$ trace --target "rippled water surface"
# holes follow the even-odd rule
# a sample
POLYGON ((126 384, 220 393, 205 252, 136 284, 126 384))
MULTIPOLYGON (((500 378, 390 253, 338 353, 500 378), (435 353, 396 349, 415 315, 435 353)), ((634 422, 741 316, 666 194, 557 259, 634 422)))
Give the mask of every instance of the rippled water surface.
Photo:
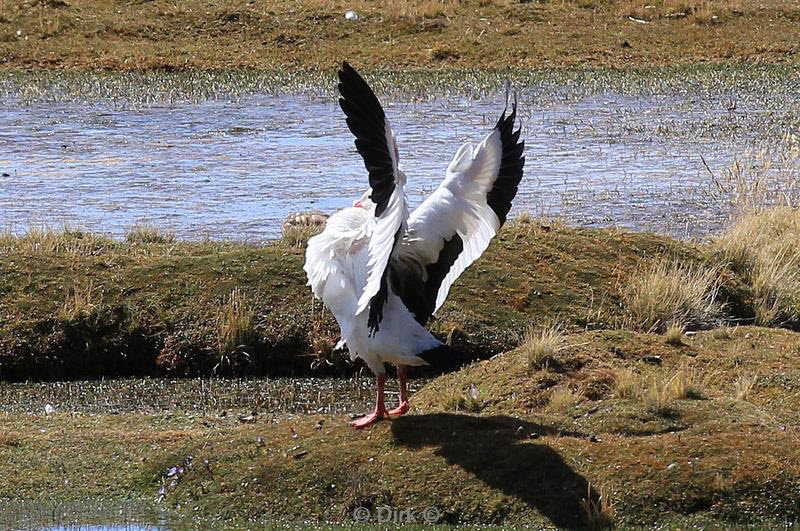
MULTIPOLYGON (((350 204, 367 186, 366 174, 336 101, 328 96, 254 94, 243 97, 130 108, 107 102, 36 102, 23 104, 7 97, 0 111, 0 223, 21 231, 30 224, 69 225, 120 236, 134 223, 144 221, 174 231, 178 237, 261 241, 278 237, 282 220, 290 213, 307 210, 330 212, 350 204)), ((615 225, 668 232, 676 235, 701 234, 716 227, 725 215, 724 205, 710 196, 710 176, 700 156, 717 175, 739 155, 777 145, 786 133, 797 132, 800 124, 800 93, 770 94, 768 85, 707 94, 692 86, 665 94, 604 92, 568 99, 542 97, 547 87, 519 87, 521 125, 526 143, 525 175, 514 210, 556 216, 580 225, 615 225)), ((451 156, 464 141, 479 141, 491 128, 503 106, 501 94, 450 96, 419 101, 394 99, 384 107, 397 133, 402 167, 409 176, 408 195, 412 206, 439 184, 451 156)))

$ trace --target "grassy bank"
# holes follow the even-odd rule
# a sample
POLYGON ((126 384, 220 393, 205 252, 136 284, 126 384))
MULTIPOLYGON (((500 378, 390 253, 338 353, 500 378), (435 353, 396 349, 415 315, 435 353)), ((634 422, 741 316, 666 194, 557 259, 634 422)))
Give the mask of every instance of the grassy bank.
MULTIPOLYGON (((21 235, 6 234, 0 238, 0 310, 5 317, 0 326, 0 377, 7 380, 45 380, 140 375, 161 376, 220 376, 329 374, 353 371, 343 352, 332 351, 339 332, 331 315, 311 295, 305 284, 303 246, 285 240, 261 246, 236 243, 178 242, 170 235, 145 227, 136 227, 123 243, 80 231, 34 231, 21 235)), ((797 329, 800 325, 800 259, 795 248, 800 219, 794 209, 777 209, 743 219, 713 242, 700 245, 651 234, 609 229, 574 229, 555 223, 542 223, 524 214, 504 228, 481 259, 460 278, 430 328, 439 337, 463 353, 461 357, 448 360, 434 370, 447 370, 472 359, 484 359, 514 348, 527 336, 553 323, 568 331, 611 329, 656 331, 709 329, 725 323, 751 323, 797 329)))
MULTIPOLYGON (((261 246, 232 243, 177 243, 168 235, 137 230, 125 243, 78 231, 36 231, 20 236, 6 235, 0 243, 0 310, 5 317, 0 325, 0 376, 4 379, 54 379, 136 375, 271 375, 306 374, 313 368, 322 373, 347 369, 340 353, 331 352, 339 334, 332 316, 314 301, 305 283, 302 248, 282 242, 261 246)), ((617 327, 626 320, 621 287, 645 264, 662 260, 704 264, 708 259, 697 247, 657 235, 632 233, 611 229, 594 230, 572 229, 557 224, 543 225, 526 217, 506 227, 482 258, 459 280, 431 328, 438 336, 464 352, 465 358, 452 363, 498 354, 517 345, 526 325, 556 319, 572 329, 617 327)))
POLYGON ((320 0, 251 2, 236 0, 222 4, 209 0, 195 2, 156 0, 146 2, 28 0, 0 3, 0 64, 6 68, 51 68, 88 70, 330 68, 345 58, 363 66, 431 68, 480 68, 593 66, 616 67, 691 64, 707 62, 739 62, 798 63, 797 25, 800 20, 800 7, 792 0, 772 0, 755 3, 736 0, 704 0, 643 2, 628 0, 551 0, 532 2, 505 0, 432 1, 428 0, 393 2, 389 4, 320 0), (357 20, 345 19, 348 9, 357 12, 357 20))
MULTIPOLYGON (((800 356, 797 332, 753 327, 699 332, 671 345, 660 335, 620 331, 583 332, 562 337, 562 347, 547 365, 533 366, 527 346, 438 378, 413 396, 414 414, 359 432, 351 430, 344 415, 277 415, 264 410, 222 413, 207 404, 204 411, 183 412, 180 406, 165 411, 109 413, 72 413, 69 401, 55 401, 54 413, 0 414, 0 497, 42 499, 42 493, 59 500, 102 498, 160 500, 157 505, 172 513, 215 521, 351 522, 354 509, 362 507, 376 514, 381 505, 418 512, 436 506, 441 523, 527 523, 534 526, 576 527, 609 521, 621 526, 663 524, 720 527, 741 524, 796 522, 800 515, 800 468, 795 457, 800 451, 800 356)), ((25 396, 25 385, 14 391, 25 396)))

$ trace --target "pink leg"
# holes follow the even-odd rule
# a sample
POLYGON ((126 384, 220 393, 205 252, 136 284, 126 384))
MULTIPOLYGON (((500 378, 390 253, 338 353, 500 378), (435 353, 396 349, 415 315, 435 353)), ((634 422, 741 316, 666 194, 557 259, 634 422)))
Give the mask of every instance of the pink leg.
POLYGON ((388 416, 399 416, 405 414, 409 408, 409 403, 407 397, 407 367, 403 365, 398 365, 398 372, 399 394, 400 394, 398 407, 389 411, 388 416))
POLYGON ((374 423, 387 415, 384 403, 384 389, 386 378, 385 373, 377 375, 377 391, 376 408, 374 412, 361 418, 351 422, 351 426, 358 428, 363 428, 374 423))

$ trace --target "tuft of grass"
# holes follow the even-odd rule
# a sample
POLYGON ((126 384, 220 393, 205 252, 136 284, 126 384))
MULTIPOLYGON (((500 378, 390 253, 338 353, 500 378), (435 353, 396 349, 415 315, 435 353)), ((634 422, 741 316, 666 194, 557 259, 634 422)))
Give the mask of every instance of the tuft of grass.
POLYGON ((666 343, 672 346, 680 347, 684 345, 684 330, 683 326, 677 323, 670 323, 666 330, 665 335, 665 339, 666 343))
POLYGON ((740 373, 733 382, 734 398, 739 401, 744 401, 748 399, 759 378, 756 374, 752 374, 740 373))
POLYGON ((291 247, 300 248, 304 248, 310 238, 323 231, 325 227, 325 220, 327 216, 323 214, 311 212, 290 215, 284 222, 282 226, 282 242, 291 247))
POLYGON ((713 242, 712 246, 718 257, 739 274, 750 290, 753 312, 757 324, 764 326, 794 324, 800 323, 800 250, 796 244, 800 239, 800 210, 785 206, 743 214, 713 242))
POLYGON ((73 322, 78 321, 93 314, 99 308, 100 304, 97 299, 94 284, 91 282, 83 286, 75 287, 69 290, 64 302, 58 311, 57 318, 64 322, 73 322))
POLYGON ((727 205, 728 208, 739 215, 759 213, 773 206, 790 206, 800 204, 800 140, 792 134, 787 134, 774 146, 768 149, 752 149, 735 158, 732 164, 716 174, 706 166, 711 179, 711 196, 727 205))
POLYGON ((466 392, 461 388, 454 388, 446 391, 446 395, 443 401, 443 406, 446 411, 477 413, 484 409, 485 403, 480 397, 477 387, 471 384, 466 392))
POLYGON ((711 334, 714 339, 721 340, 727 340, 732 339, 735 333, 735 327, 724 325, 719 327, 712 330, 711 334))
POLYGON ((669 389, 673 397, 677 399, 702 399, 704 396, 703 391, 704 383, 702 377, 696 370, 687 368, 682 368, 675 373, 669 380, 669 389))
POLYGON ((624 368, 615 370, 613 382, 613 397, 623 399, 637 399, 641 397, 643 392, 642 378, 641 375, 628 368, 624 368))
POLYGON ((101 250, 108 250, 115 247, 116 243, 107 238, 80 230, 67 227, 60 231, 54 230, 46 226, 31 226, 25 233, 15 234, 9 227, 0 232, 0 251, 6 254, 15 253, 47 255, 65 255, 71 258, 89 256, 101 250))
POLYGON ((584 513, 586 525, 589 530, 597 530, 610 529, 615 526, 615 521, 616 513, 613 502, 611 502, 608 492, 605 488, 600 488, 596 499, 592 496, 591 489, 591 483, 587 487, 587 497, 580 500, 580 506, 584 513))
POLYGON ((333 365, 336 342, 336 336, 331 333, 331 325, 325 321, 326 312, 324 306, 320 305, 319 311, 315 311, 313 301, 312 302, 312 318, 308 332, 308 342, 311 348, 311 352, 316 358, 312 364, 312 369, 321 366, 322 364, 333 365))
POLYGON ((556 362, 556 356, 559 350, 563 348, 564 340, 564 333, 560 326, 548 326, 538 331, 531 327, 527 329, 523 337, 523 342, 520 348, 523 352, 528 362, 529 369, 533 371, 547 368, 556 362))
POLYGON ((721 305, 716 301, 719 288, 718 270, 714 268, 705 268, 674 262, 659 261, 632 278, 629 285, 623 292, 623 302, 629 315, 628 319, 635 328, 651 331, 664 331, 670 323, 689 329, 709 327, 717 322, 722 314, 721 305))
POLYGON ((585 398, 582 392, 573 390, 573 389, 567 386, 560 386, 554 388, 550 394, 548 404, 547 402, 546 410, 553 413, 562 413, 584 401, 585 398))
POLYGON ((651 376, 646 388, 643 393, 642 398, 647 411, 655 416, 664 417, 673 417, 677 412, 673 402, 672 378, 664 371, 659 371, 651 376))
POLYGON ((254 317, 251 309, 244 294, 240 288, 234 288, 226 298, 217 315, 218 345, 218 351, 221 356, 227 356, 244 346, 249 345, 255 335, 253 323, 254 317))
POLYGON ((125 231, 125 239, 128 243, 137 244, 165 244, 174 243, 176 239, 174 233, 160 229, 152 225, 145 223, 137 223, 125 231))

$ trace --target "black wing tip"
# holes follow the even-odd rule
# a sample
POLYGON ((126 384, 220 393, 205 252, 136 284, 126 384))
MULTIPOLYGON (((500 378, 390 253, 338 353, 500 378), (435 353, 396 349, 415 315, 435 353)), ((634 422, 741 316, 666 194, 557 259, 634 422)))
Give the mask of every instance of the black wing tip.
POLYGON ((524 152, 524 142, 519 139, 521 132, 521 126, 514 132, 514 126, 517 116, 517 99, 514 95, 511 111, 508 115, 508 103, 496 125, 501 138, 502 148, 502 157, 498 177, 487 196, 487 202, 497 216, 501 226, 506 222, 507 215, 511 208, 511 203, 516 194, 523 175, 525 161, 524 152))

